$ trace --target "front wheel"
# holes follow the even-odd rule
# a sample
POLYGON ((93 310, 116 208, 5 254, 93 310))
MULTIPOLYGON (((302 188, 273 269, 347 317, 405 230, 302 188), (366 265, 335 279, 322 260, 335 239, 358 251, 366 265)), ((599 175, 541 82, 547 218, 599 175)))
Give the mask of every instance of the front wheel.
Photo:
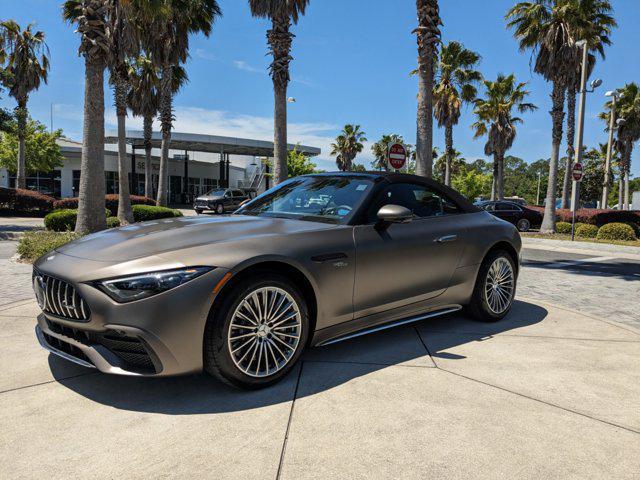
POLYGON ((516 288, 516 270, 514 261, 506 251, 496 251, 489 254, 484 260, 480 267, 472 298, 468 308, 471 314, 478 320, 489 322, 500 320, 509 312, 514 300, 516 288))
POLYGON ((203 210, 201 209, 195 209, 195 211, 197 215, 201 215, 203 212, 203 210))
POLYGON ((279 275, 265 273, 242 281, 234 286, 233 290, 219 299, 220 304, 213 309, 207 324, 204 341, 204 362, 206 371, 224 382, 240 388, 249 389, 263 388, 276 383, 291 370, 301 355, 307 340, 309 324, 307 305, 297 288, 287 279, 279 275))
POLYGON ((224 212, 224 208, 223 204, 219 203, 216 207, 216 213, 219 214, 223 214, 224 212))

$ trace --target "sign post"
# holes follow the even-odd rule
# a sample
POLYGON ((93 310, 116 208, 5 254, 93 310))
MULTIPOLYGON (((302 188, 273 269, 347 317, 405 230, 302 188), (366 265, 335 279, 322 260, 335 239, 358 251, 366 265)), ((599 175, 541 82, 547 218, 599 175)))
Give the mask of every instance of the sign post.
POLYGON ((578 162, 574 164, 572 171, 572 176, 574 184, 573 193, 573 197, 571 203, 572 220, 571 235, 571 240, 574 241, 575 237, 575 229, 576 211, 578 207, 579 192, 580 182, 582 181, 584 174, 583 167, 582 163, 578 162))
POLYGON ((397 171, 401 170, 405 165, 407 161, 407 148, 401 143, 396 142, 388 144, 387 157, 387 162, 390 169, 397 171))

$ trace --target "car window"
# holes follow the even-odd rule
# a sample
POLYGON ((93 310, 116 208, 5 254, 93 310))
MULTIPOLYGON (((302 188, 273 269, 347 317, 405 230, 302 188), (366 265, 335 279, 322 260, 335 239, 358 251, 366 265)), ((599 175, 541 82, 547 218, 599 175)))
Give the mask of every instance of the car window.
POLYGON ((374 204, 370 217, 370 221, 374 221, 378 211, 382 206, 391 204, 405 207, 412 211, 415 216, 422 218, 462 213, 462 211, 452 200, 442 194, 422 185, 406 183, 399 183, 388 186, 374 204))
POLYGON ((234 197, 240 197, 244 196, 243 192, 242 192, 238 190, 233 190, 233 192, 232 192, 234 197))
POLYGON ((500 202, 496 204, 496 210, 501 211, 517 211, 521 210, 514 204, 506 202, 500 202))
POLYGON ((481 206, 485 211, 489 211, 490 212, 495 210, 495 204, 491 203, 481 206))

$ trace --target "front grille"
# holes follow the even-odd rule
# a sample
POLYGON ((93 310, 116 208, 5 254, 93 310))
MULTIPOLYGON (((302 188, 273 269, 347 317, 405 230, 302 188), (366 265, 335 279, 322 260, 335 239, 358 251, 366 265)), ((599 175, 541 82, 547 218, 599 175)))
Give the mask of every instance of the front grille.
POLYGON ((83 353, 83 351, 75 346, 63 341, 44 332, 42 333, 46 341, 50 346, 67 354, 74 357, 82 360, 91 364, 91 360, 83 353))
POLYGON ((208 207, 208 202, 204 200, 196 200, 195 205, 199 207, 208 207))
POLYGON ((150 351, 142 340, 136 337, 114 331, 110 331, 106 333, 95 333, 71 327, 47 320, 47 324, 51 331, 75 340, 86 345, 93 345, 98 344, 103 346, 123 361, 123 369, 142 373, 157 373, 157 369, 150 355, 150 351))
POLYGON ((53 315, 70 320, 84 321, 88 321, 90 316, 90 311, 88 306, 84 300, 79 294, 73 285, 57 278, 53 277, 34 271, 34 275, 41 276, 44 289, 44 311, 53 315))

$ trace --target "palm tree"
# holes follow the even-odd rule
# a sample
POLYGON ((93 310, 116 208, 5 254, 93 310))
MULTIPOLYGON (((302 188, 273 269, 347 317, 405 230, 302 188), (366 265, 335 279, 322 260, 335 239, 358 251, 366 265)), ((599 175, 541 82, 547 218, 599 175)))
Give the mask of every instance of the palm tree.
POLYGON ((157 205, 166 205, 168 193, 168 159, 172 125, 174 120, 173 113, 173 75, 175 67, 185 62, 188 58, 189 40, 189 34, 202 33, 208 38, 212 30, 216 17, 222 16, 217 0, 155 0, 155 13, 149 22, 148 32, 143 37, 143 45, 154 63, 160 69, 159 100, 159 117, 161 125, 162 139, 157 205))
POLYGON ((433 166, 432 146, 433 142, 433 99, 434 67, 437 56, 437 45, 440 40, 440 28, 442 24, 439 13, 438 0, 416 0, 416 5, 418 21, 418 27, 412 32, 417 35, 418 53, 418 97, 417 120, 416 153, 416 175, 431 177, 433 166))
POLYGON ((111 0, 111 6, 108 18, 110 31, 111 47, 108 65, 111 73, 110 79, 114 90, 114 102, 116 110, 118 138, 118 167, 119 179, 117 216, 123 225, 133 222, 133 215, 131 207, 130 192, 128 177, 126 139, 127 94, 130 84, 128 59, 137 57, 140 49, 140 32, 138 20, 134 16, 140 6, 133 3, 129 0, 111 0))
POLYGON ((109 0, 66 0, 63 6, 63 16, 66 21, 76 24, 81 37, 79 52, 85 59, 85 90, 83 144, 82 148, 78 211, 76 226, 76 233, 91 233, 106 228, 106 219, 104 213, 105 203, 104 154, 104 73, 110 50, 110 31, 107 18, 109 11, 109 0))
POLYGON ((445 128, 445 170, 444 181, 445 185, 451 186, 451 162, 454 153, 453 142, 453 126, 458 123, 463 102, 471 102, 476 99, 477 91, 475 84, 482 79, 481 73, 473 68, 480 62, 480 55, 468 49, 458 42, 450 42, 442 47, 436 73, 436 83, 433 94, 434 100, 434 114, 439 126, 445 128))
POLYGON ((275 185, 288 179, 287 165, 288 148, 287 143, 287 88, 290 80, 289 65, 292 60, 291 49, 294 34, 290 32, 292 22, 296 25, 300 16, 304 15, 310 0, 248 0, 253 17, 270 19, 273 27, 267 31, 267 39, 273 60, 270 66, 270 74, 272 78, 274 93, 274 179, 275 185))
MULTIPOLYGON (((603 60, 605 56, 604 46, 612 45, 609 36, 611 32, 617 25, 615 19, 610 15, 612 8, 609 0, 573 0, 564 7, 572 13, 564 17, 569 21, 573 39, 586 40, 590 50, 599 54, 603 60)), ((582 56, 577 53, 574 57, 575 65, 568 85, 567 98, 567 156, 563 182, 561 208, 569 208, 569 194, 574 154, 576 109, 575 111, 577 93, 580 87, 580 82, 582 66, 582 56)), ((595 66, 596 56, 589 53, 587 66, 588 76, 590 76, 595 66)))
POLYGON ((466 160, 458 150, 453 149, 449 154, 446 153, 438 157, 433 157, 438 159, 434 163, 434 178, 443 183, 448 171, 448 174, 452 177, 460 173, 461 167, 465 164, 466 160))
POLYGON ((25 132, 28 115, 27 105, 31 92, 38 89, 42 82, 46 83, 49 69, 49 51, 45 41, 45 34, 41 31, 33 31, 31 23, 26 29, 22 30, 19 24, 12 20, 0 22, 0 42, 3 46, 4 53, 0 56, 5 57, 6 65, 2 77, 3 81, 9 90, 9 95, 16 99, 15 117, 17 121, 19 146, 16 179, 16 188, 26 188, 25 132))
POLYGON ((373 165, 375 169, 388 171, 389 169, 387 161, 387 153, 389 144, 394 143, 399 143, 404 144, 407 151, 407 158, 411 158, 415 153, 412 149, 412 145, 405 144, 403 136, 396 134, 384 134, 378 142, 374 143, 371 147, 371 151, 375 158, 373 165))
POLYGON ((496 81, 484 81, 486 99, 476 99, 474 113, 477 117, 477 121, 473 125, 476 138, 486 135, 485 154, 494 156, 493 184, 491 196, 492 200, 504 198, 504 161, 505 153, 511 148, 516 136, 516 125, 522 123, 522 119, 514 115, 514 110, 521 113, 536 110, 536 106, 524 101, 530 93, 525 89, 526 83, 517 83, 514 74, 508 76, 498 75, 496 81))
POLYGON ((555 211, 559 153, 563 134, 564 106, 567 86, 570 84, 575 71, 576 60, 579 50, 575 44, 578 39, 574 38, 571 29, 573 10, 567 7, 576 0, 534 0, 519 3, 509 10, 506 16, 508 27, 514 28, 514 35, 519 41, 519 46, 522 51, 532 49, 535 60, 534 71, 553 83, 551 115, 552 119, 552 149, 549 166, 549 175, 544 216, 540 231, 544 233, 555 233, 555 211))
MULTIPOLYGON (((158 70, 148 56, 140 56, 136 61, 129 65, 129 75, 131 87, 127 95, 127 103, 133 114, 143 118, 143 132, 145 151, 145 196, 152 199, 154 189, 152 167, 152 143, 153 121, 158 112, 159 103, 158 98, 159 77, 158 70)), ((174 84, 173 93, 175 94, 188 80, 185 69, 181 66, 174 66, 172 77, 174 84)))
MULTIPOLYGON (((619 193, 619 197, 621 201, 618 208, 628 210, 630 201, 629 183, 630 167, 634 143, 640 140, 640 87, 637 83, 633 82, 625 85, 623 88, 618 89, 619 98, 616 104, 616 117, 624 120, 618 125, 617 136, 615 146, 620 155, 620 171, 621 187, 619 193)), ((612 107, 612 103, 610 100, 605 106, 606 111, 600 114, 600 118, 609 118, 609 113, 612 107)))
POLYGON ((354 125, 348 124, 344 126, 343 130, 336 140, 331 146, 332 150, 330 154, 336 157, 336 163, 340 171, 351 171, 354 160, 358 153, 362 152, 364 146, 362 142, 367 141, 365 134, 361 129, 360 125, 354 125))

